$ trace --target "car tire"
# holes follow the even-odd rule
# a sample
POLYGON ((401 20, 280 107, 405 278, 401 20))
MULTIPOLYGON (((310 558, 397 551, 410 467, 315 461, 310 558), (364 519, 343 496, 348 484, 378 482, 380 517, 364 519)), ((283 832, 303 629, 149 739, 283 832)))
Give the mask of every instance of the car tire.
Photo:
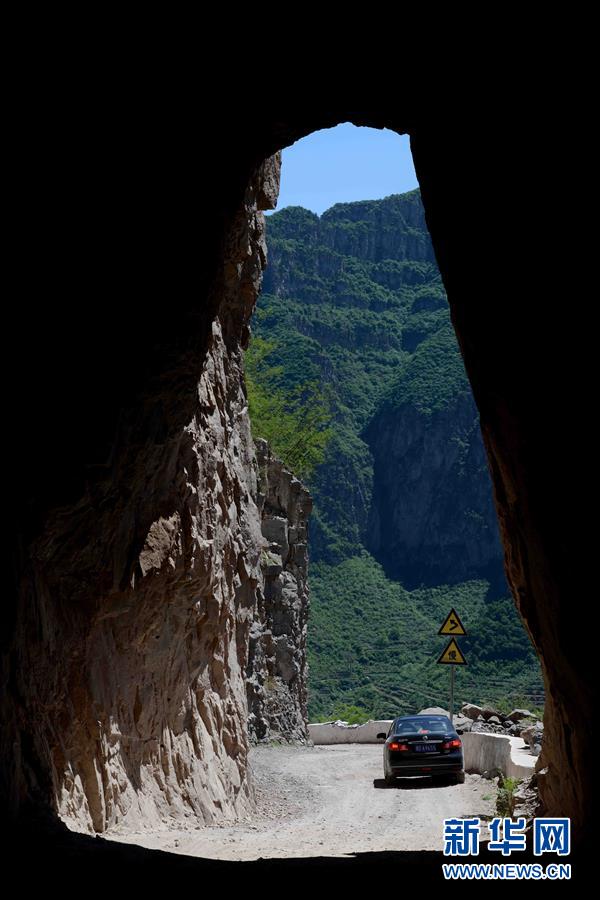
POLYGON ((386 786, 391 786, 395 783, 396 779, 395 776, 386 774, 385 773, 384 778, 386 786))
POLYGON ((463 771, 458 773, 455 776, 455 783, 458 784, 464 784, 465 782, 465 772, 463 771))

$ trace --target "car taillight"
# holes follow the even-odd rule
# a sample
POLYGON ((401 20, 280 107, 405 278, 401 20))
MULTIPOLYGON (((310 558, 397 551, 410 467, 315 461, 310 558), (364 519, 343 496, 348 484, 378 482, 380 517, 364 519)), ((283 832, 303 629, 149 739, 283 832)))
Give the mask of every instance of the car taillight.
POLYGON ((390 750, 401 751, 408 751, 409 747, 405 744, 402 744, 397 742, 393 742, 389 744, 389 748, 390 750))
POLYGON ((459 749, 462 745, 460 739, 453 739, 442 744, 442 750, 459 749))

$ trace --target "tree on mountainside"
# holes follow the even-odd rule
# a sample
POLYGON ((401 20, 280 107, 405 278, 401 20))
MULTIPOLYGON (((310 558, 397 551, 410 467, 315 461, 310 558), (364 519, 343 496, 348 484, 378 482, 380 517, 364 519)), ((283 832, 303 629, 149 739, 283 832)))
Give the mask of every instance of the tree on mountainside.
POLYGON ((245 374, 250 418, 254 437, 267 439, 273 452, 300 478, 309 479, 324 458, 325 450, 332 433, 330 426, 332 416, 329 399, 317 382, 307 382, 287 390, 281 387, 282 367, 271 364, 269 357, 275 347, 275 342, 254 336, 245 355, 245 374))

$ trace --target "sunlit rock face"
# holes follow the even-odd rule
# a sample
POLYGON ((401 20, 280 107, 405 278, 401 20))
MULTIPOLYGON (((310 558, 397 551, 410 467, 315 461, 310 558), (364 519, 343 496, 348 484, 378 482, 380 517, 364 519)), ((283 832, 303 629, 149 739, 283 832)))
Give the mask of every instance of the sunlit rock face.
MULTIPOLYGON (((246 774, 248 752, 246 678, 250 629, 255 615, 257 585, 262 582, 260 555, 263 547, 254 455, 242 371, 242 347, 246 325, 258 292, 265 259, 262 207, 274 204, 280 162, 275 158, 254 177, 228 234, 221 275, 216 284, 217 311, 198 373, 192 414, 184 426, 168 436, 150 426, 130 454, 116 454, 108 478, 90 484, 76 505, 53 511, 27 552, 13 644, 20 657, 15 686, 20 702, 12 759, 14 802, 32 799, 53 806, 70 826, 99 833, 121 824, 149 829, 164 821, 192 819, 207 823, 235 818, 253 808, 253 791, 246 774)), ((136 434, 132 421, 121 422, 121 440, 131 445, 136 434)), ((14 717, 14 709, 5 701, 5 711, 14 717)))
POLYGON ((308 741, 307 712, 307 654, 306 645, 309 609, 308 574, 308 520, 312 506, 312 500, 306 488, 282 462, 272 454, 266 441, 257 439, 258 489, 257 502, 261 512, 264 546, 261 556, 261 582, 257 595, 257 608, 250 635, 247 687, 250 737, 256 741, 274 740, 308 741))
POLYGON ((475 407, 471 396, 466 391, 453 399, 443 408, 426 415, 414 405, 406 403, 394 408, 384 405, 369 425, 368 436, 374 459, 374 487, 367 534, 368 546, 389 572, 403 579, 406 585, 424 583, 448 583, 475 577, 488 577, 497 593, 506 591, 496 517, 489 485, 489 474, 475 407))

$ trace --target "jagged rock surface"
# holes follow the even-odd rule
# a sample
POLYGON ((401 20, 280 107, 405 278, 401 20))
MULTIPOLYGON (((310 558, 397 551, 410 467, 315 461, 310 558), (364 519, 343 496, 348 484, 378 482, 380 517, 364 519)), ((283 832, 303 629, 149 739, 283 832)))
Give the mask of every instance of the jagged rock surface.
POLYGON ((258 592, 256 616, 251 628, 247 682, 250 736, 255 741, 278 739, 304 741, 308 740, 306 682, 307 676, 306 639, 309 608, 308 579, 308 519, 312 506, 311 497, 300 481, 272 454, 266 441, 257 439, 256 448, 259 475, 257 503, 262 516, 262 533, 266 542, 261 555, 262 584, 258 592))
POLYGON ((5 694, 4 767, 12 772, 13 808, 36 798, 37 803, 55 808, 72 828, 102 832, 115 825, 151 827, 166 820, 192 818, 207 823, 235 817, 253 807, 253 791, 247 777, 248 748, 246 686, 249 635, 255 611, 262 544, 254 459, 242 370, 242 348, 265 261, 262 206, 274 205, 279 163, 277 157, 266 163, 253 181, 228 233, 222 271, 215 287, 217 316, 196 377, 191 419, 174 433, 164 434, 156 399, 133 418, 123 417, 115 454, 106 475, 89 482, 87 492, 76 504, 53 511, 28 549, 11 649, 19 657, 12 697, 20 698, 17 708, 5 694))

